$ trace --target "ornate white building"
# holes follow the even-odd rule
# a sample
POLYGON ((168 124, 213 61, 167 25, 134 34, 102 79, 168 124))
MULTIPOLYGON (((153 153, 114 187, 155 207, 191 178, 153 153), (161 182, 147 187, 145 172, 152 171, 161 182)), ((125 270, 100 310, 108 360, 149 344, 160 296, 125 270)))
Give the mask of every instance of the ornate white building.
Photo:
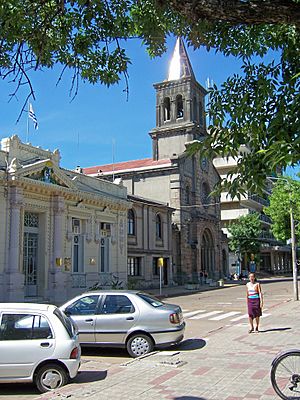
POLYGON ((104 180, 91 178, 80 173, 61 168, 59 151, 50 152, 21 142, 17 135, 1 140, 0 164, 0 301, 46 300, 55 303, 59 303, 76 294, 85 290, 97 282, 109 286, 115 280, 122 281, 125 286, 127 282, 127 214, 131 204, 127 199, 127 191, 125 187, 104 180))

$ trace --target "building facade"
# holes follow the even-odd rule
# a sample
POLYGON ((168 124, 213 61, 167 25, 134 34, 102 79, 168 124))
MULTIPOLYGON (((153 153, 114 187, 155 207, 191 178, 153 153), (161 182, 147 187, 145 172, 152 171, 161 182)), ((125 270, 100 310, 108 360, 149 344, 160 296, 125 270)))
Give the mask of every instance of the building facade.
MULTIPOLYGON (((242 265, 244 270, 249 270, 255 268, 265 272, 276 273, 292 272, 291 255, 291 248, 276 240, 271 231, 271 219, 263 211, 264 207, 269 205, 269 198, 272 188, 272 183, 267 180, 265 185, 264 194, 260 195, 248 193, 241 195, 240 198, 236 197, 232 198, 226 191, 221 192, 221 224, 223 232, 230 238, 228 226, 242 216, 253 213, 258 213, 261 221, 261 234, 259 240, 261 244, 259 258, 254 261, 250 259, 246 260, 242 259, 242 265), (253 263, 253 268, 250 268, 250 263, 253 263)), ((222 178, 226 178, 228 175, 237 164, 239 158, 227 157, 216 157, 214 160, 214 165, 222 178)), ((230 273, 241 272, 238 257, 240 256, 230 251, 229 256, 229 269, 230 273)), ((240 153, 247 153, 248 150, 246 146, 241 146, 240 153)))
POLYGON ((130 194, 166 203, 175 210, 172 217, 173 237, 173 251, 172 255, 173 279, 179 283, 198 280, 201 273, 207 274, 210 278, 217 279, 228 274, 228 251, 226 238, 220 228, 220 198, 209 196, 219 179, 219 175, 211 160, 206 159, 197 154, 191 157, 185 153, 187 146, 196 140, 200 140, 207 134, 206 129, 204 103, 206 91, 196 80, 182 40, 178 39, 176 45, 167 80, 154 85, 156 92, 156 127, 149 133, 152 139, 152 158, 107 165, 102 165, 83 169, 84 173, 91 176, 108 178, 121 177, 130 194))
POLYGON ((59 151, 50 152, 21 142, 17 136, 1 140, 0 163, 0 255, 0 301, 48 301, 54 303, 60 303, 74 295, 87 289, 97 283, 109 286, 115 278, 127 285, 127 213, 131 205, 127 198, 126 188, 104 180, 94 179, 79 173, 61 168, 59 151))
POLYGON ((169 286, 173 284, 172 241, 172 214, 174 210, 165 204, 137 196, 128 195, 128 198, 132 204, 132 208, 128 210, 128 287, 132 289, 160 287, 160 285, 169 286), (163 259, 164 266, 161 268, 158 261, 159 258, 163 259))

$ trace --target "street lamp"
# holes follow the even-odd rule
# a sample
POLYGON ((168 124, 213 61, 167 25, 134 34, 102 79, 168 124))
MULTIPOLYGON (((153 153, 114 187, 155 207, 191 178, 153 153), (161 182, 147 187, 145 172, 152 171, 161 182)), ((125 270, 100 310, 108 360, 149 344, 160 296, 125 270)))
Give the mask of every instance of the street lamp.
MULTIPOLYGON (((290 197, 290 207, 289 212, 290 216, 291 234, 291 240, 292 260, 293 282, 293 288, 294 300, 297 301, 299 300, 298 283, 297 258, 296 260, 296 244, 295 225, 292 202, 290 197)), ((269 179, 285 181, 288 185, 289 195, 291 194, 290 189, 290 183, 287 179, 280 177, 268 177, 269 179)))

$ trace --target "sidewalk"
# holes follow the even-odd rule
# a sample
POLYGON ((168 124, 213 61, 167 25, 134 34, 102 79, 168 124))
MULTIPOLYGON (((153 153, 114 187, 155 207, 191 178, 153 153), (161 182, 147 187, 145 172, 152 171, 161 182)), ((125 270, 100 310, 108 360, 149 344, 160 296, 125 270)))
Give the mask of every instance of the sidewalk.
POLYGON ((300 347, 299 328, 299 302, 288 301, 284 303, 281 302, 272 307, 272 319, 263 320, 261 328, 263 332, 254 334, 247 334, 247 324, 228 325, 217 331, 213 331, 206 338, 198 337, 189 339, 170 351, 157 352, 141 359, 134 359, 121 366, 116 364, 107 370, 103 364, 93 360, 84 363, 81 368, 84 372, 78 376, 77 383, 73 383, 54 392, 37 397, 44 400, 49 399, 54 400, 67 398, 73 400, 86 398, 90 400, 165 400, 273 400, 277 398, 270 384, 270 369, 271 363, 276 354, 283 350, 300 347))

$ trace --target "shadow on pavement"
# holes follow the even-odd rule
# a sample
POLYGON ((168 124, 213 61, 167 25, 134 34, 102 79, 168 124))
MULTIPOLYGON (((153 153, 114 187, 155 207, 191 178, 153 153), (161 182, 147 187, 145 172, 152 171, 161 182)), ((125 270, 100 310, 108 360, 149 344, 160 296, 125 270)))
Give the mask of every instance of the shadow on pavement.
POLYGON ((188 339, 184 340, 178 344, 172 347, 174 348, 181 351, 186 351, 200 349, 206 346, 206 341, 202 339, 188 339))
POLYGON ((83 370, 79 372, 79 373, 72 381, 72 383, 86 383, 98 381, 103 380, 107 377, 107 372, 106 370, 102 371, 87 371, 83 370))
POLYGON ((34 384, 30 383, 24 383, 20 384, 14 383, 12 384, 1 384, 0 397, 0 399, 10 396, 15 396, 19 394, 22 395, 37 395, 40 393, 39 392, 34 384))
POLYGON ((289 327, 285 327, 281 328, 273 328, 262 330, 259 331, 262 333, 272 332, 283 331, 290 330, 293 328, 289 327))
POLYGON ((176 397, 172 400, 206 400, 208 399, 192 396, 183 396, 179 397, 176 397))
POLYGON ((126 350, 127 349, 119 348, 111 348, 91 347, 84 347, 86 346, 82 347, 82 355, 86 356, 90 356, 111 357, 119 357, 131 359, 131 358, 126 350))

